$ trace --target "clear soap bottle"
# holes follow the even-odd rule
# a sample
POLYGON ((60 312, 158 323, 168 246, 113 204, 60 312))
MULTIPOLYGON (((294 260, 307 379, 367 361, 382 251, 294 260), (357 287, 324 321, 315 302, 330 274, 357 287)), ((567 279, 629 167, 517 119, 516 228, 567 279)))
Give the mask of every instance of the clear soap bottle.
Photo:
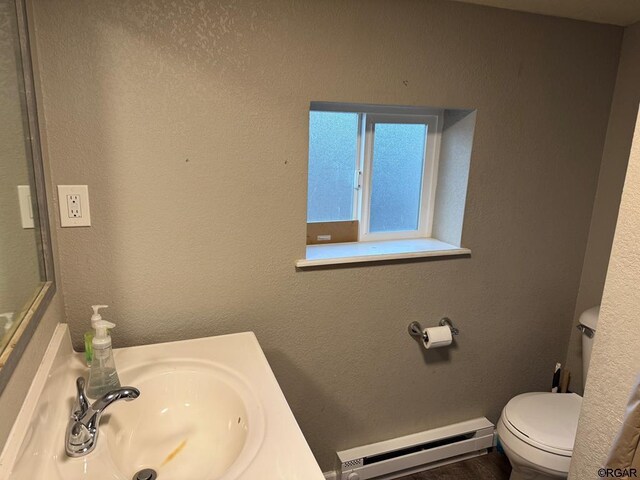
POLYGON ((97 322, 102 321, 102 317, 99 310, 103 308, 108 308, 108 305, 92 305, 93 313, 91 317, 91 325, 92 329, 84 334, 85 354, 85 359, 88 367, 91 367, 93 356, 93 350, 92 341, 95 333, 97 322))
POLYGON ((96 323, 96 332, 92 341, 93 353, 93 357, 89 375, 87 390, 87 395, 92 398, 98 398, 111 391, 120 387, 120 383, 113 355, 111 337, 107 330, 114 328, 115 324, 102 320, 96 323))

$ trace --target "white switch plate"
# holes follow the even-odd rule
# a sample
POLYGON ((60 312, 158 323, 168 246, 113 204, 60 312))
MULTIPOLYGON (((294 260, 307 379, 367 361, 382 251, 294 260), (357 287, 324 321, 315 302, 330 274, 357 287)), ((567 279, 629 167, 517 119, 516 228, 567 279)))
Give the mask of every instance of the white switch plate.
POLYGON ((33 210, 30 187, 29 185, 17 185, 18 192, 19 204, 21 217, 22 229, 29 229, 34 228, 34 221, 33 210))
POLYGON ((88 185, 58 185, 58 200, 60 213, 61 227, 79 227, 91 225, 89 201, 88 189, 88 185))

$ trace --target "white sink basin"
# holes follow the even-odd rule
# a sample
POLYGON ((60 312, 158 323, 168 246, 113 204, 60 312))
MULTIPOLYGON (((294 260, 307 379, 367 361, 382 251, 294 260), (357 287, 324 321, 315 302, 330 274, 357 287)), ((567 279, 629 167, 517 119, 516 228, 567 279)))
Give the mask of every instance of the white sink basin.
POLYGON ((23 480, 28 478, 54 480, 131 480, 141 469, 152 468, 162 480, 325 480, 289 408, 254 334, 245 333, 113 350, 122 384, 138 388, 141 395, 133 401, 112 403, 105 411, 100 422, 100 431, 95 449, 84 457, 70 458, 64 452, 65 431, 75 396, 75 381, 78 376, 88 376, 82 354, 73 353, 66 325, 59 324, 5 448, 0 456, 0 480, 23 480))
POLYGON ((101 442, 107 442, 112 460, 125 478, 132 478, 136 472, 149 467, 157 472, 159 478, 184 478, 192 480, 213 480, 236 477, 253 459, 262 441, 264 432, 264 417, 258 402, 250 389, 238 375, 220 365, 205 362, 187 361, 172 361, 120 370, 122 384, 135 385, 142 394, 134 401, 116 403, 110 406, 102 420, 101 442))

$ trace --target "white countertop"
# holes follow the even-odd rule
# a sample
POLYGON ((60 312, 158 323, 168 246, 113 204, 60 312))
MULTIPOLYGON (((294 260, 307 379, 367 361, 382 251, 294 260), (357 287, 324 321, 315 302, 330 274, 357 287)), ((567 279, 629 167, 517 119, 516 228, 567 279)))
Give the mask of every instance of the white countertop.
MULTIPOLYGON (((95 452, 77 459, 69 459, 64 452, 65 430, 75 395, 75 378, 88 375, 83 354, 73 352, 66 324, 58 327, 0 459, 0 480, 46 479, 51 480, 131 480, 120 474, 107 453, 106 438, 99 438, 95 452)), ((166 362, 168 356, 207 361, 223 364, 245 379, 264 410, 265 426, 263 440, 253 460, 237 478, 243 480, 325 480, 323 475, 313 456, 255 336, 252 332, 119 349, 113 351, 118 369, 126 371, 125 366, 158 361, 166 362)))

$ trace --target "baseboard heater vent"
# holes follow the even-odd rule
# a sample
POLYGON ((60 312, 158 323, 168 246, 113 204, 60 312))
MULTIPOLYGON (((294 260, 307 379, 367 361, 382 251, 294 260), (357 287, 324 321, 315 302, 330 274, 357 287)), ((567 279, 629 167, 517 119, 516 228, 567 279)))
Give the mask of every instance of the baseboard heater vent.
POLYGON ((484 417, 467 421, 364 446, 354 448, 336 453, 338 458, 337 479, 342 480, 387 480, 448 464, 487 453, 487 449, 493 446, 494 425, 484 417))

